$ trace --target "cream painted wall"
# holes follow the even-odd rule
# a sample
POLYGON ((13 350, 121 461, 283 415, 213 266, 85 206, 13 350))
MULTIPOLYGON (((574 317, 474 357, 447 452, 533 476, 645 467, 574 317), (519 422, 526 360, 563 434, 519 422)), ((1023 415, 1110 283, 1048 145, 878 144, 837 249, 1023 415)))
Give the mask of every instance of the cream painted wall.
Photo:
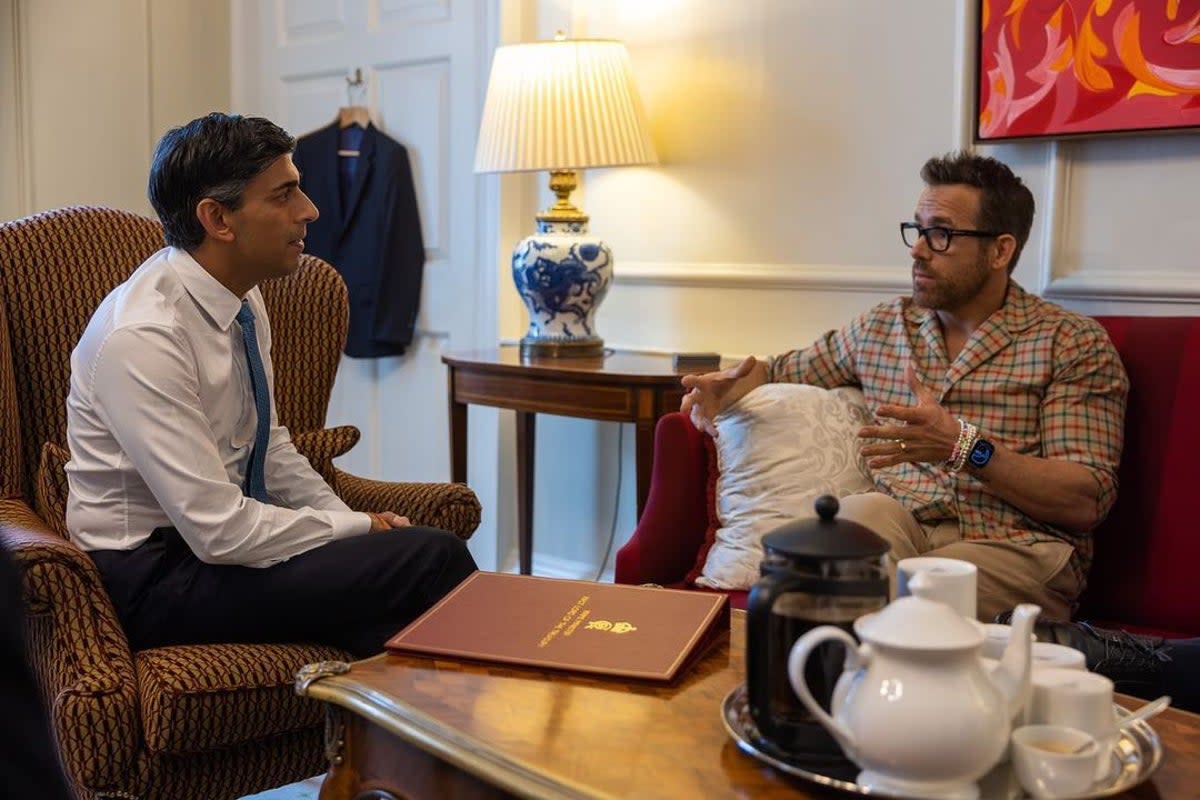
POLYGON ((17 33, 18 26, 16 0, 0 0, 0 177, 0 220, 19 216, 26 207, 27 192, 21 154, 24 150, 23 121, 17 111, 20 107, 19 65, 20 61, 17 33))
POLYGON ((169 128, 211 110, 228 108, 230 91, 230 29, 228 4, 200 0, 3 0, 0 6, 0 61, 6 68, 0 80, 5 121, 0 124, 0 165, 14 169, 16 177, 0 196, 0 219, 61 206, 84 203, 113 206, 150 214, 144 191, 153 144, 169 128))
MULTIPOLYGON (((908 260, 896 224, 909 217, 921 185, 917 171, 925 158, 969 143, 975 0, 620 0, 541 0, 537 33, 546 36, 565 23, 572 35, 621 38, 629 49, 662 163, 656 168, 610 170, 586 174, 580 204, 591 216, 591 230, 608 238, 615 255, 615 284, 598 315, 598 330, 611 347, 768 354, 802 345, 880 300, 906 291, 908 260)), ((1086 313, 1200 314, 1200 273, 1195 242, 1196 187, 1200 185, 1200 136, 1194 134, 1015 144, 979 148, 1004 160, 1029 181, 1040 212, 1016 276, 1024 286, 1086 313)), ((610 535, 618 459, 622 457, 616 546, 633 531, 633 463, 629 446, 617 456, 614 425, 546 417, 539 430, 535 541, 538 557, 568 575, 594 572, 610 535)), ((522 335, 512 310, 520 305, 506 282, 500 286, 506 337, 522 335)))

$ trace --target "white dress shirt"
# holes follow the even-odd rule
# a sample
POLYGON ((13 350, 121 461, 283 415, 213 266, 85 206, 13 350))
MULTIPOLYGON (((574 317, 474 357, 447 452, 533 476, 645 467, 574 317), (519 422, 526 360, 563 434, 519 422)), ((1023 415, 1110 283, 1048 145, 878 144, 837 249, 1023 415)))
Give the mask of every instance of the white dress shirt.
POLYGON ((199 265, 186 251, 167 247, 151 257, 101 302, 72 354, 66 430, 72 458, 66 467, 69 486, 66 520, 71 537, 83 550, 130 550, 144 542, 156 527, 174 526, 200 560, 209 563, 267 567, 334 540, 368 533, 371 517, 349 509, 295 449, 287 429, 279 425, 275 410, 270 326, 260 291, 256 288, 245 295, 256 317, 257 336, 271 394, 271 425, 265 472, 268 492, 275 504, 264 504, 242 494, 242 484, 256 430, 256 412, 240 325, 235 320, 242 301, 199 265))

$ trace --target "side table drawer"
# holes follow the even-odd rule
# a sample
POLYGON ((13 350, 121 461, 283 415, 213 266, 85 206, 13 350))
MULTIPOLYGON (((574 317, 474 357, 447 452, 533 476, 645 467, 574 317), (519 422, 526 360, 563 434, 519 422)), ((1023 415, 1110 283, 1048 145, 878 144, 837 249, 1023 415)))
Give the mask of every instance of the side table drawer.
POLYGON ((599 386, 593 383, 567 381, 560 378, 545 380, 519 376, 505 376, 455 371, 454 376, 454 402, 496 406, 517 410, 616 421, 634 421, 636 417, 635 393, 633 387, 599 386))

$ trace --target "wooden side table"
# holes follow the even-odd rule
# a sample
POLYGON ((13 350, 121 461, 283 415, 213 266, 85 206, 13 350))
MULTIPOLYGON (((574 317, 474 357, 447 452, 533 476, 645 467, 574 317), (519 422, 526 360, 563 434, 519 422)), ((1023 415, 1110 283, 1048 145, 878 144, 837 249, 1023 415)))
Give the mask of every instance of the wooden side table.
POLYGON ((597 358, 522 358, 517 346, 489 350, 443 354, 442 361, 448 366, 452 481, 467 481, 467 406, 471 403, 515 410, 517 430, 518 546, 520 573, 531 573, 534 475, 535 414, 539 412, 597 420, 635 423, 636 431, 637 514, 640 518, 650 488, 654 427, 661 415, 678 409, 683 394, 679 378, 688 372, 673 369, 671 356, 616 351, 597 358))

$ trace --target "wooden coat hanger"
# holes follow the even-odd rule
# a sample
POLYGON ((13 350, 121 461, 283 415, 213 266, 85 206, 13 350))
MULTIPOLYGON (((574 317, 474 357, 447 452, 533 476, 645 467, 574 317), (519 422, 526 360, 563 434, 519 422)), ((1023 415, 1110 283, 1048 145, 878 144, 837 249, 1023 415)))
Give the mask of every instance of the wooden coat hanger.
POLYGON ((345 128, 356 124, 364 128, 371 122, 368 108, 364 106, 345 106, 338 109, 338 128, 345 128))
MULTIPOLYGON (((355 92, 365 93, 365 86, 361 68, 356 68, 353 78, 347 76, 347 95, 348 105, 338 109, 337 122, 339 129, 343 129, 355 125, 365 128, 371 123, 370 112, 369 108, 360 102, 356 104, 353 96, 355 92)), ((339 149, 337 155, 351 157, 360 155, 358 150, 339 149)))

